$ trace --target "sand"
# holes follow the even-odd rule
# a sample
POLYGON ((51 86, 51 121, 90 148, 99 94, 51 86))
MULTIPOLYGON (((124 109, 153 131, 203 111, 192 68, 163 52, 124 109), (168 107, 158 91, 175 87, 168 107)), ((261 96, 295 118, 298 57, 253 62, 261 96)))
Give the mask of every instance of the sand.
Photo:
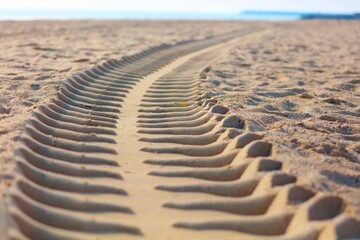
POLYGON ((322 191, 338 193, 355 206, 358 214, 360 213, 360 177, 359 173, 360 101, 359 97, 360 67, 360 39, 359 22, 316 22, 285 23, 282 28, 256 39, 252 39, 230 51, 228 55, 213 65, 204 86, 209 92, 216 93, 214 98, 229 108, 232 112, 240 114, 246 120, 250 130, 264 133, 266 138, 277 143, 276 157, 286 163, 289 172, 302 177, 306 184, 322 191))
MULTIPOLYGON (((183 41, 202 39, 243 27, 242 25, 225 22, 201 22, 197 23, 189 22, 159 22, 153 21, 149 22, 127 21, 122 22, 104 21, 44 21, 10 22, 0 22, 0 47, 1 51, 0 62, 0 155, 2 170, 2 175, 8 170, 7 162, 14 162, 11 158, 14 147, 25 121, 29 118, 31 112, 41 104, 49 101, 56 96, 56 92, 67 77, 74 73, 88 68, 109 59, 119 59, 123 56, 134 54, 150 47, 165 44, 173 44, 183 41)), ((11 176, 2 176, 6 179, 11 176)))
MULTIPOLYGON (((14 221, 7 220, 11 228, 10 236, 17 237, 23 234, 32 239, 43 239, 45 235, 55 239, 96 239, 106 232, 106 239, 117 239, 120 234, 126 238, 142 235, 150 239, 159 239, 159 235, 176 239, 215 239, 224 238, 267 239, 276 234, 276 239, 333 239, 360 236, 358 218, 360 206, 359 201, 357 126, 358 122, 357 85, 360 76, 359 63, 359 35, 357 22, 314 22, 283 23, 174 22, 172 30, 163 22, 86 22, 3 23, 35 26, 43 32, 59 28, 51 40, 39 37, 48 44, 20 44, 6 51, 27 47, 28 58, 25 51, 13 58, 14 62, 27 61, 32 64, 35 51, 41 65, 51 66, 51 74, 47 75, 46 70, 32 66, 15 71, 16 66, 9 65, 3 75, 14 79, 4 89, 6 106, 1 120, 3 149, 1 154, 7 187, 8 209, 14 221), (175 44, 183 40, 203 39, 213 35, 218 37, 179 45, 158 47, 120 61, 108 60, 135 53, 161 43, 175 44), (148 39, 146 43, 133 46, 133 50, 117 41, 121 32, 129 44, 144 41, 135 37, 133 32, 140 27, 148 39), (107 32, 87 39, 92 47, 84 51, 81 39, 87 30, 89 35, 97 28, 107 32), (12 172, 15 162, 11 154, 16 145, 21 145, 16 154, 18 172, 12 172), (57 53, 63 51, 71 58, 59 64, 57 53), (164 37, 150 32, 151 26, 164 32, 164 37), (58 69, 77 63, 76 67, 63 71, 58 69), (66 29, 61 24, 73 25, 74 30, 66 29), (59 33, 67 40, 59 42, 59 33), (25 132, 22 139, 17 141, 19 134, 25 132), (69 49, 66 44, 74 44, 75 48, 69 49), (16 76, 25 76, 23 80, 16 80, 16 76), (32 112, 31 121, 24 125, 32 112), (237 33, 223 34, 237 29, 237 33), (112 35, 117 28, 119 35, 112 35), (63 87, 56 96, 61 83, 63 87), (91 67, 100 63, 100 67, 91 67)), ((8 36, 17 36, 14 29, 8 36)))

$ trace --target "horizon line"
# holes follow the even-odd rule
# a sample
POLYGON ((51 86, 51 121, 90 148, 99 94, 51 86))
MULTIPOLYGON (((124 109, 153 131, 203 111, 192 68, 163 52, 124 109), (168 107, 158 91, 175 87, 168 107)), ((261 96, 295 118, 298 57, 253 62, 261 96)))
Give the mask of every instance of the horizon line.
POLYGON ((0 7, 0 12, 5 11, 38 11, 45 12, 43 11, 52 12, 66 11, 69 12, 106 12, 121 13, 154 14, 186 14, 219 15, 231 15, 249 13, 273 13, 278 14, 276 13, 297 14, 355 14, 360 13, 360 10, 348 11, 341 11, 337 12, 329 11, 307 11, 285 10, 256 10, 252 9, 244 10, 240 10, 232 13, 228 12, 210 12, 188 11, 138 11, 128 10, 130 11, 105 9, 100 10, 92 9, 40 9, 42 8, 36 9, 9 8, 1 9, 0 7))

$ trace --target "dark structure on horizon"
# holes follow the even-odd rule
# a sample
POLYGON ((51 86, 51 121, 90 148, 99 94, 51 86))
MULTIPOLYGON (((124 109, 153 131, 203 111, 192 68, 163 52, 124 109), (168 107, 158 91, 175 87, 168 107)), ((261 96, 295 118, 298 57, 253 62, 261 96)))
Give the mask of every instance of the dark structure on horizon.
POLYGON ((313 13, 307 13, 305 14, 301 14, 301 19, 305 19, 309 20, 314 19, 333 19, 350 20, 360 20, 360 13, 350 14, 331 14, 313 13))
POLYGON ((346 14, 326 13, 312 13, 296 12, 276 11, 245 11, 240 14, 251 14, 262 15, 267 16, 265 15, 280 16, 290 16, 297 19, 303 19, 307 20, 318 19, 323 19, 336 20, 334 19, 343 20, 360 20, 360 13, 346 14))

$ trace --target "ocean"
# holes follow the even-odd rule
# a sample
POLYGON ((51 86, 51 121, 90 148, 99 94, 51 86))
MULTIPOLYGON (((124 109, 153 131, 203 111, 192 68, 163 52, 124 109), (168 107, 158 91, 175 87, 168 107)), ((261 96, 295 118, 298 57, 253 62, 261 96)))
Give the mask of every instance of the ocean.
POLYGON ((215 14, 193 13, 157 13, 135 12, 100 11, 76 11, 60 10, 56 11, 52 10, 51 11, 41 10, 0 10, 0 20, 40 20, 44 19, 51 20, 72 20, 70 19, 78 20, 85 19, 108 20, 233 20, 256 21, 286 21, 297 20, 301 18, 301 13, 288 13, 266 12, 245 12, 237 14, 215 14))

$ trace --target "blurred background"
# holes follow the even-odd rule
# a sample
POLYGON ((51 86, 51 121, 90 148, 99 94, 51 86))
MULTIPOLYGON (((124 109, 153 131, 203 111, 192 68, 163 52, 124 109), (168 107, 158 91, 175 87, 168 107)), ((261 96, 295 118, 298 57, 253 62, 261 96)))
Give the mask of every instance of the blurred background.
POLYGON ((359 19, 360 5, 360 0, 253 0, 183 0, 179 1, 157 0, 134 0, 128 1, 120 0, 63 0, 59 1, 37 0, 16 0, 6 1, 0 1, 0 20, 19 20, 54 19, 66 20, 71 19, 128 19, 151 20, 160 19, 183 20, 289 20, 322 18, 339 19, 359 19))

